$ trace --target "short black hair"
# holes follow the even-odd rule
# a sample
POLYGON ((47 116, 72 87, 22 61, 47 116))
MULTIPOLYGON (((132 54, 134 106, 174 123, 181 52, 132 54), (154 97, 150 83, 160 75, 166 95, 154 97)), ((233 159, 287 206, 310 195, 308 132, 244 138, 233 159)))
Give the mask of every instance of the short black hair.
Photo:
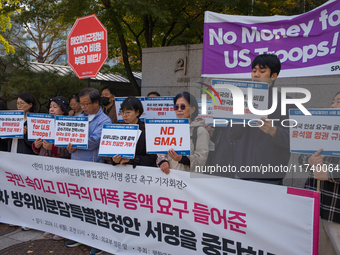
POLYGON ((79 100, 78 93, 76 93, 72 94, 69 98, 69 102, 73 99, 75 99, 79 104, 79 100))
POLYGON ((183 97, 184 98, 185 98, 188 103, 189 103, 190 107, 195 107, 195 111, 191 114, 190 118, 191 122, 193 120, 197 117, 198 113, 198 104, 196 99, 193 95, 188 92, 185 91, 181 93, 176 95, 174 99, 174 105, 175 105, 178 99, 183 97))
POLYGON ((29 110, 29 112, 34 112, 36 108, 36 101, 34 97, 30 93, 24 92, 25 93, 20 93, 18 96, 18 98, 22 99, 24 101, 28 104, 32 104, 32 106, 29 110))
POLYGON ((158 92, 154 91, 150 92, 147 94, 147 98, 148 97, 152 94, 154 94, 159 97, 160 97, 160 94, 158 92))
POLYGON ((107 86, 103 87, 101 91, 106 90, 104 89, 108 89, 111 94, 115 96, 116 96, 116 89, 114 87, 110 86, 107 86))
POLYGON ((91 103, 96 103, 96 102, 100 103, 101 99, 101 96, 98 90, 94 88, 86 88, 84 89, 80 92, 78 96, 79 98, 84 96, 88 96, 91 103))
POLYGON ((138 98, 130 96, 125 99, 121 105, 121 109, 119 110, 133 110, 137 112, 137 109, 139 112, 138 118, 142 115, 144 111, 143 106, 141 102, 138 98))
POLYGON ((261 69, 264 68, 269 68, 271 72, 270 74, 272 77, 272 74, 277 73, 277 75, 279 75, 281 68, 281 63, 277 55, 273 54, 262 54, 255 57, 252 63, 252 70, 258 64, 261 69))

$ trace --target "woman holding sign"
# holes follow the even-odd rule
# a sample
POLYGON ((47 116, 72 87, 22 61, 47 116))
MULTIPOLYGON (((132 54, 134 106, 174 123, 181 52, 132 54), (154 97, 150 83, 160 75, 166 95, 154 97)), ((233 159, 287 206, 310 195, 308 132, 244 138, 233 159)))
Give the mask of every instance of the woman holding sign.
MULTIPOLYGON (((53 144, 43 140, 39 138, 34 141, 34 142, 32 146, 34 152, 42 156, 46 156, 62 158, 66 158, 70 159, 70 154, 66 148, 62 147, 57 147, 53 144)), ((59 96, 49 99, 49 100, 47 104, 47 108, 49 109, 49 114, 53 114, 55 116, 61 115, 68 116, 68 112, 69 102, 66 98, 61 96, 59 96)))
POLYGON ((143 112, 143 108, 142 104, 138 98, 134 97, 128 97, 122 102, 120 112, 122 116, 125 123, 128 124, 138 124, 141 133, 136 146, 136 150, 134 159, 129 159, 123 158, 119 155, 115 155, 112 159, 113 160, 112 164, 114 165, 119 164, 124 165, 129 164, 133 165, 135 169, 136 165, 147 166, 156 166, 156 162, 157 154, 147 154, 146 151, 145 125, 146 124, 139 119, 143 112))
MULTIPOLYGON (((66 158, 70 159, 70 154, 66 148, 64 147, 57 147, 53 144, 46 141, 44 141, 40 138, 39 138, 34 141, 34 142, 32 146, 33 150, 35 153, 40 155, 41 156, 55 157, 62 158, 66 158)), ((49 114, 53 114, 54 116, 63 115, 68 116, 68 112, 69 102, 66 98, 61 96, 59 96, 49 99, 49 100, 47 104, 47 108, 49 109, 49 114)), ((50 232, 45 232, 43 236, 47 238, 51 238, 54 240, 59 240, 63 239, 63 237, 49 233, 50 232)))
POLYGON ((34 97, 29 93, 22 93, 18 95, 17 102, 17 109, 20 111, 24 111, 24 120, 25 118, 23 134, 24 132, 24 138, 22 139, 15 138, 11 139, 8 139, 8 148, 7 146, 8 151, 15 153, 31 154, 35 154, 34 153, 32 149, 32 141, 28 141, 27 129, 27 125, 26 114, 29 113, 34 112, 36 107, 36 101, 34 97))
POLYGON ((210 138, 208 133, 205 127, 205 123, 204 119, 196 118, 198 114, 198 105, 195 97, 188 92, 184 92, 177 95, 174 99, 174 108, 177 118, 188 118, 190 125, 190 147, 191 149, 190 156, 179 155, 172 149, 168 150, 168 155, 158 155, 157 164, 165 174, 170 174, 170 169, 174 169, 186 171, 190 171, 190 167, 200 166, 204 166, 208 156, 209 150, 209 142, 210 138))

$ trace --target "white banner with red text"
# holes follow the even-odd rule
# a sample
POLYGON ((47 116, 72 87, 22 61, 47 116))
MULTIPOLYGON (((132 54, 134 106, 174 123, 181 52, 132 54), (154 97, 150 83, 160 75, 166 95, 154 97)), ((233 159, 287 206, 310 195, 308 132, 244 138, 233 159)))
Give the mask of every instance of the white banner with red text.
POLYGON ((165 175, 159 168, 120 166, 37 156, 0 152, 1 163, 0 168, 0 208, 1 212, 0 221, 46 231, 116 254, 245 254, 280 255, 293 254, 306 255, 317 254, 318 236, 319 198, 316 192, 286 187, 225 178, 208 178, 208 176, 193 177, 193 173, 171 170, 170 175, 165 175))

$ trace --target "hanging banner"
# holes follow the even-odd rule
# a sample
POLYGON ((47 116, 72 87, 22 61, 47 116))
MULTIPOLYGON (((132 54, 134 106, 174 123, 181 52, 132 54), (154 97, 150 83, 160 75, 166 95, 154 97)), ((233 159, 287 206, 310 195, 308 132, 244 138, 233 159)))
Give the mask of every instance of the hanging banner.
POLYGON ((146 149, 147 153, 156 154, 168 154, 168 150, 174 149, 178 155, 190 155, 190 138, 189 119, 147 119, 145 122, 146 149))
POLYGON ((89 126, 88 117, 64 116, 56 116, 55 140, 55 146, 63 147, 67 147, 70 142, 73 148, 82 149, 87 149, 88 145, 88 134, 89 126))
POLYGON ((50 114, 31 113, 27 113, 27 118, 28 140, 30 141, 34 141, 39 138, 50 143, 54 143, 54 135, 55 122, 54 115, 50 114))
POLYGON ((339 27, 340 29, 340 1, 331 0, 323 5, 309 12, 300 15, 290 16, 276 16, 264 17, 227 15, 205 11, 203 47, 202 72, 202 77, 223 78, 250 78, 251 66, 252 60, 258 55, 265 53, 275 53, 279 58, 282 64, 282 68, 279 77, 295 77, 325 75, 334 75, 339 74, 340 68, 339 27))
POLYGON ((0 111, 0 137, 5 138, 21 138, 21 140, 24 136, 23 134, 24 132, 24 111, 0 111))
POLYGON ((133 159, 135 154, 136 145, 138 141, 138 125, 130 125, 126 124, 122 125, 112 124, 104 124, 102 130, 100 143, 99 150, 99 156, 105 156, 112 157, 118 154, 123 158, 133 159))
POLYGON ((145 119, 167 119, 176 118, 176 116, 175 112, 173 108, 173 103, 174 97, 145 97, 145 102, 146 108, 144 108, 145 113, 146 111, 145 119))
POLYGON ((167 176, 158 168, 147 167, 117 166, 97 163, 27 155, 19 155, 0 151, 1 162, 0 167, 0 199, 1 221, 53 233, 114 254, 208 254, 248 254, 281 255, 293 254, 306 255, 318 255, 319 197, 316 192, 281 186, 224 178, 195 178, 195 173, 173 170, 167 176))
POLYGON ((340 123, 339 125, 340 110, 334 109, 324 109, 307 109, 313 115, 304 115, 300 110, 290 109, 289 114, 289 119, 294 120, 290 127, 290 148, 292 153, 300 153, 313 154, 323 147, 323 151, 319 154, 330 156, 340 157, 340 123))

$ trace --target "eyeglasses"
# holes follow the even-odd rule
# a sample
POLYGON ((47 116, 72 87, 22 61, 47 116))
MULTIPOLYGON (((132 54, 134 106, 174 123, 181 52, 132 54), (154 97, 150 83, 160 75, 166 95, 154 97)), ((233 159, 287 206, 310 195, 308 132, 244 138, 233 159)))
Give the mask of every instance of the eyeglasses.
POLYGON ((86 107, 91 104, 93 104, 91 102, 89 103, 80 103, 81 106, 86 106, 86 107))
POLYGON ((28 103, 24 102, 25 103, 20 102, 20 103, 15 104, 18 106, 26 105, 28 103))
POLYGON ((131 112, 119 111, 119 112, 123 117, 123 115, 128 116, 129 116, 131 112))
POLYGON ((78 104, 73 104, 69 106, 72 108, 74 107, 78 104))
POLYGON ((179 107, 182 111, 183 110, 188 106, 184 104, 180 104, 182 105, 174 105, 174 109, 175 111, 179 110, 179 107))

